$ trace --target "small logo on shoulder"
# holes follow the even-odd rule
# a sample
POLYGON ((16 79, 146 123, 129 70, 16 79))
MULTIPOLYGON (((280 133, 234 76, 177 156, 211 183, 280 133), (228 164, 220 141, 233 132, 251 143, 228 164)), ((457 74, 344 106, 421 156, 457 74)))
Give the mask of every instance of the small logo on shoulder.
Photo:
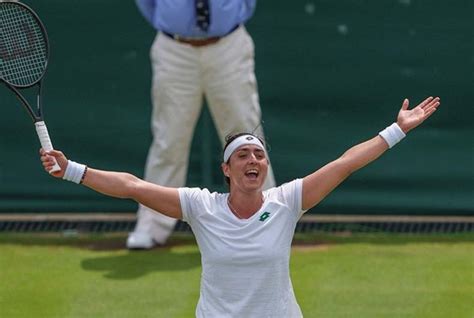
POLYGON ((261 214, 260 217, 259 221, 263 222, 264 221, 268 218, 269 218, 270 214, 270 212, 265 212, 261 214))

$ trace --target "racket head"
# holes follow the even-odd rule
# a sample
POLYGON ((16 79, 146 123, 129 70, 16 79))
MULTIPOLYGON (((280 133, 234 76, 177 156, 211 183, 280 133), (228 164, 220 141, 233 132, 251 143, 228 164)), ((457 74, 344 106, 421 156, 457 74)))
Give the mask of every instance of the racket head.
POLYGON ((35 12, 26 5, 18 2, 0 2, 0 79, 10 85, 19 88, 23 88, 30 87, 38 83, 43 77, 47 68, 49 56, 49 44, 47 34, 43 24, 35 12))

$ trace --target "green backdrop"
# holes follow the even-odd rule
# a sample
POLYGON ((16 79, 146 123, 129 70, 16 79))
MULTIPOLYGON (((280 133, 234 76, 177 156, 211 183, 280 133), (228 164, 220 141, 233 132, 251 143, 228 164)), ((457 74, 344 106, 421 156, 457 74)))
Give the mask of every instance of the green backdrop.
MULTIPOLYGON (((256 70, 270 154, 278 183, 304 176, 340 155, 349 147, 372 136, 394 121, 402 100, 407 96, 414 105, 428 95, 440 95, 443 101, 441 108, 431 119, 378 161, 353 175, 311 212, 329 214, 417 214, 472 215, 474 210, 473 128, 474 72, 474 6, 471 0, 440 1, 416 0, 262 1, 258 2, 256 14, 247 26, 256 44, 256 70)), ((36 10, 48 29, 52 52, 44 90, 45 115, 54 145, 72 159, 98 168, 128 171, 141 177, 151 138, 149 124, 150 111, 150 66, 148 52, 155 33, 140 15, 133 1, 69 0, 26 1, 36 10)), ((130 212, 137 208, 133 201, 108 198, 76 185, 55 180, 43 172, 37 155, 39 144, 32 123, 11 92, 0 86, 0 212, 113 212, 130 212)), ((219 167, 221 148, 208 113, 204 110, 198 125, 192 147, 188 185, 208 187, 213 190, 225 190, 219 167)))

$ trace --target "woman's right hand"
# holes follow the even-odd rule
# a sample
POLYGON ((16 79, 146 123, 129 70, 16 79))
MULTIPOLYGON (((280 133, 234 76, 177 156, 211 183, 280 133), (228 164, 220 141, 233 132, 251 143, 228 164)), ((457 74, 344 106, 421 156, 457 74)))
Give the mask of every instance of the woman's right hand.
POLYGON ((40 150, 40 158, 45 171, 49 173, 53 176, 57 178, 61 178, 63 177, 66 170, 68 164, 68 160, 65 156, 61 151, 54 150, 47 152, 42 148, 40 150), (53 159, 54 157, 61 168, 61 170, 56 172, 50 173, 50 170, 52 169, 55 163, 53 159))

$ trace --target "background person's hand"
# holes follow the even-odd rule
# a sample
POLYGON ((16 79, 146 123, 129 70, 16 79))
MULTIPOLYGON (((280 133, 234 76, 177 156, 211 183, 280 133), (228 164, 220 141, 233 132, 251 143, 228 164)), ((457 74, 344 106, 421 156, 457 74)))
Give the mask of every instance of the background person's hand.
POLYGON ((64 154, 60 151, 54 150, 47 152, 45 152, 43 148, 42 149, 41 147, 40 152, 41 157, 40 158, 43 166, 45 170, 53 176, 57 178, 61 178, 63 177, 67 167, 68 163, 68 161, 64 154), (58 164, 61 168, 61 170, 56 172, 50 173, 50 171, 53 167, 54 166, 54 162, 53 158, 55 158, 58 164))
POLYGON ((399 112, 397 119, 397 123, 405 134, 419 125, 434 113, 437 109, 440 104, 440 97, 429 97, 411 110, 408 109, 409 104, 409 100, 405 99, 399 112))

